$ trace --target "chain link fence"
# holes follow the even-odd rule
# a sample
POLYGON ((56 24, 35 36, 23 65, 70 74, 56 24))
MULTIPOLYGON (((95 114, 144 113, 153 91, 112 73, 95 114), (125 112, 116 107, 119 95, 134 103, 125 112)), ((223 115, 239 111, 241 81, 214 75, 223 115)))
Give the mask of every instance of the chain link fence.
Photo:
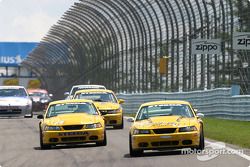
POLYGON ((239 84, 244 94, 249 94, 250 75, 249 71, 250 57, 248 51, 233 51, 232 46, 232 34, 236 31, 250 31, 250 2, 246 0, 107 0, 79 0, 72 6, 50 30, 40 43, 37 48, 32 51, 27 59, 23 62, 24 66, 36 73, 42 82, 43 86, 59 98, 61 98, 64 91, 68 90, 74 84, 101 84, 112 90, 125 93, 136 92, 170 92, 201 90, 228 86, 232 84, 239 84), (199 38, 210 39, 220 38, 222 42, 222 55, 192 55, 191 50, 191 40, 199 38), (166 65, 167 73, 160 75, 159 70, 159 62, 161 57, 169 57, 166 65))

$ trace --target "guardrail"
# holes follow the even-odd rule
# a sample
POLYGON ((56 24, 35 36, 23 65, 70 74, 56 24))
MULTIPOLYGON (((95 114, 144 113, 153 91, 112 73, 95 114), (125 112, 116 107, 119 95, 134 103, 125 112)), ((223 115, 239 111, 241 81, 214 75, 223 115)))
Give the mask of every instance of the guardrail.
POLYGON ((182 92, 174 93, 154 93, 132 94, 118 94, 118 97, 125 100, 125 104, 123 106, 125 113, 135 113, 138 109, 141 104, 152 101, 165 100, 185 100, 191 102, 193 106, 199 110, 199 112, 205 114, 205 116, 211 116, 226 119, 242 120, 246 121, 250 121, 250 96, 231 96, 231 88, 221 88, 217 89, 204 91, 182 92))

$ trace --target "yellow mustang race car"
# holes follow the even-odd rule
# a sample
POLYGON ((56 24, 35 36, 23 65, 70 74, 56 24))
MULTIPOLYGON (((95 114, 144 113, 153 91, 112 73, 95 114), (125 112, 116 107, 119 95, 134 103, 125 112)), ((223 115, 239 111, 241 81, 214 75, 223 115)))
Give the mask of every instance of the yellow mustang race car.
POLYGON ((40 134, 40 145, 42 149, 48 149, 54 145, 64 144, 79 143, 79 144, 83 143, 94 142, 98 146, 105 146, 107 143, 105 127, 105 123, 103 118, 98 110, 97 110, 92 101, 88 100, 64 100, 60 101, 57 101, 50 103, 44 116, 39 114, 38 118, 42 119, 39 124, 40 134))
POLYGON ((195 110, 191 107, 190 103, 183 101, 156 101, 158 102, 153 102, 142 104, 135 118, 131 118, 127 121, 134 122, 130 129, 129 140, 129 148, 131 156, 140 156, 144 150, 153 150, 172 149, 191 148, 200 150, 204 150, 204 142, 203 123, 200 117, 205 116, 202 114, 196 114, 195 110))
POLYGON ((123 129, 124 125, 123 120, 123 112, 122 108, 120 104, 124 103, 124 100, 120 99, 120 100, 117 99, 115 95, 111 90, 97 89, 90 89, 88 90, 81 90, 76 92, 74 96, 74 99, 86 99, 93 100, 95 105, 99 110, 104 117, 106 125, 112 126, 117 129, 123 129))

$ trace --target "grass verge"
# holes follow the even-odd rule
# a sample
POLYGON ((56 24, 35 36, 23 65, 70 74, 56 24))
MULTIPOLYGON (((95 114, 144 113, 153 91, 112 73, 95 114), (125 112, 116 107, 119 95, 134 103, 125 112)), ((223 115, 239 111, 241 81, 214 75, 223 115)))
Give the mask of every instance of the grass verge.
POLYGON ((226 120, 214 118, 208 117, 210 118, 203 118, 204 124, 204 129, 205 137, 212 139, 218 140, 223 142, 232 144, 240 146, 246 148, 250 148, 250 122, 240 121, 230 120, 226 120))

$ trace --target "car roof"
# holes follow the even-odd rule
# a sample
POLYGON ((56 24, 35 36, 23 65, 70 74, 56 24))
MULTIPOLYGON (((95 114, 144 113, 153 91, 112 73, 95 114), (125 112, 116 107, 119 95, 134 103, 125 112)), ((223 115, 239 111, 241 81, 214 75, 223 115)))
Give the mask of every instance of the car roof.
POLYGON ((18 89, 23 88, 26 89, 22 86, 0 86, 0 89, 18 89))
POLYGON ((62 100, 51 102, 50 105, 60 104, 75 103, 85 103, 83 102, 93 103, 93 101, 84 99, 73 99, 71 100, 62 100))
POLYGON ((48 91, 44 89, 28 89, 28 91, 27 89, 28 93, 32 93, 36 92, 43 93, 48 93, 48 91))
POLYGON ((176 100, 167 100, 163 101, 155 101, 142 104, 141 107, 148 106, 156 105, 165 104, 183 104, 190 105, 190 103, 186 101, 176 100))
POLYGON ((73 88, 77 87, 82 88, 93 88, 91 87, 95 88, 96 86, 96 88, 99 87, 105 88, 105 86, 101 85, 74 85, 73 88))
POLYGON ((113 91, 112 90, 104 89, 86 89, 77 91, 76 92, 75 94, 84 93, 89 93, 87 92, 91 93, 95 93, 96 91, 96 93, 101 92, 113 93, 113 91))

